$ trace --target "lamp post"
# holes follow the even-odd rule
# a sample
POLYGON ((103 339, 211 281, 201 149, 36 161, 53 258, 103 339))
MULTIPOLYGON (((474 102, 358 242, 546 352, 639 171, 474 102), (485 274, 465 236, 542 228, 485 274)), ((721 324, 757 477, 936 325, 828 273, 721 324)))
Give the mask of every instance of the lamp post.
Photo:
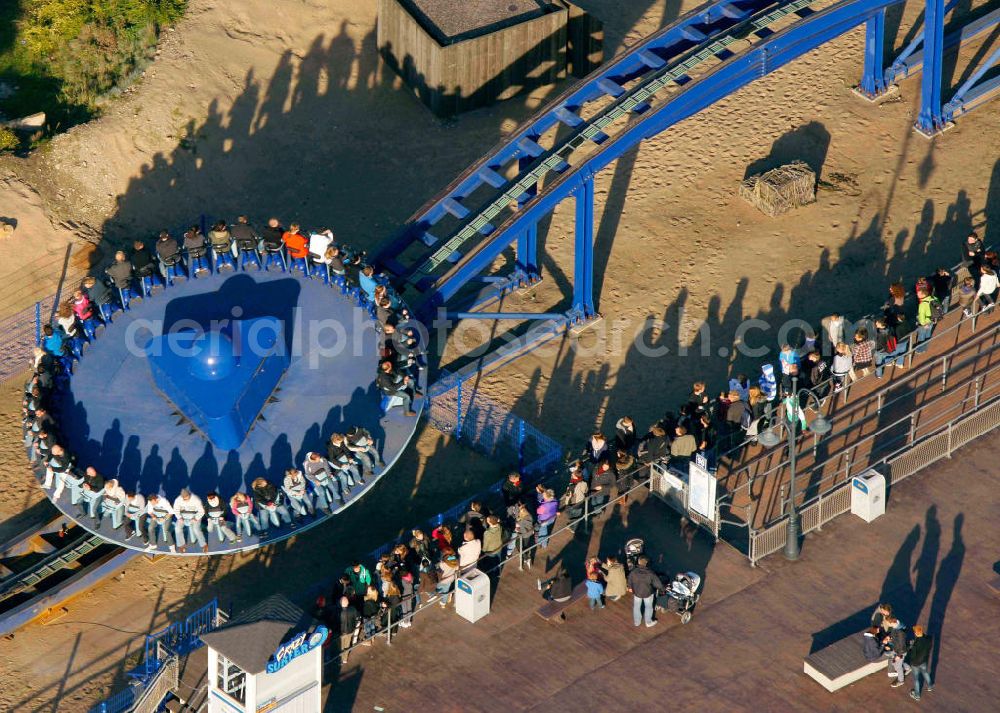
MULTIPOLYGON (((788 504, 788 522, 786 530, 786 544, 784 550, 785 557, 790 560, 798 559, 800 552, 800 519, 796 504, 796 461, 797 453, 796 444, 801 398, 805 393, 807 402, 810 398, 815 401, 817 416, 807 428, 818 435, 824 435, 832 429, 832 425, 820 412, 822 403, 819 397, 811 390, 806 388, 797 389, 797 376, 792 375, 792 393, 785 399, 786 421, 784 425, 788 437, 790 481, 788 504)), ((775 446, 781 441, 777 425, 772 423, 758 438, 759 442, 767 448, 775 446)))

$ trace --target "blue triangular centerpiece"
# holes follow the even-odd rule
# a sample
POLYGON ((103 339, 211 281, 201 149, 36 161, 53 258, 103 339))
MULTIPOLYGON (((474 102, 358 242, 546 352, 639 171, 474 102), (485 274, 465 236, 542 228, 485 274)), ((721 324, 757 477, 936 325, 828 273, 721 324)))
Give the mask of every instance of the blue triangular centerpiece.
POLYGON ((183 329, 154 337, 145 349, 154 382, 163 395, 199 430, 219 449, 230 450, 240 446, 289 365, 282 320, 275 317, 260 317, 231 323, 231 329, 183 329))

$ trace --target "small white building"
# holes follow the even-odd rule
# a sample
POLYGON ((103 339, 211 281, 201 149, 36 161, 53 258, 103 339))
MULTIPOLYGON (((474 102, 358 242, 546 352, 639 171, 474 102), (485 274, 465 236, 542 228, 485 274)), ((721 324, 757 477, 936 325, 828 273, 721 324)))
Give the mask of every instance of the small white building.
POLYGON ((224 626, 200 637, 207 646, 208 668, 208 713, 317 713, 322 710, 321 692, 323 671, 322 646, 328 635, 326 628, 316 622, 281 594, 270 597, 232 619, 224 626))

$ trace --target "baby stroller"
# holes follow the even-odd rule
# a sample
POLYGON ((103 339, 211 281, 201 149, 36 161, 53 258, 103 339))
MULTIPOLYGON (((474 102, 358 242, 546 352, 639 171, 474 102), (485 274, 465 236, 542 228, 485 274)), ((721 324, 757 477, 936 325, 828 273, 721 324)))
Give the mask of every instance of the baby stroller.
POLYGON ((629 572, 636 567, 638 563, 638 558, 644 554, 644 541, 640 538, 632 538, 626 542, 625 547, 626 565, 629 572))
POLYGON ((701 581, 700 576, 693 572, 685 572, 676 574, 673 580, 656 599, 656 608, 678 614, 683 625, 690 621, 693 610, 700 598, 699 590, 701 581))

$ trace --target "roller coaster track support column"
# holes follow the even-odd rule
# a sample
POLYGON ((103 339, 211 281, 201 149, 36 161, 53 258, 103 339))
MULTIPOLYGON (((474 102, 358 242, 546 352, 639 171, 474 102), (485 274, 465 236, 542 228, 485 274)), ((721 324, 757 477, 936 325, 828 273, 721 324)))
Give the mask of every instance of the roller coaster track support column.
POLYGON ((575 191, 576 204, 575 237, 574 294, 570 318, 574 322, 587 321, 594 316, 593 292, 594 244, 594 174, 590 172, 575 191))
MULTIPOLYGON (((540 280, 540 273, 537 254, 537 223, 532 222, 529 227, 518 234, 516 250, 516 266, 523 283, 532 284, 540 280)), ((531 186, 519 200, 519 209, 537 195, 537 184, 531 186)), ((523 172, 531 167, 533 157, 519 159, 519 170, 523 172)))
POLYGON ((942 115, 942 100, 941 95, 943 51, 944 47, 944 19, 945 13, 944 0, 926 0, 924 24, 924 58, 921 94, 921 108, 915 128, 926 136, 932 136, 945 128, 945 121, 942 115))
POLYGON ((887 88, 884 75, 885 9, 881 9, 867 20, 863 72, 859 87, 859 92, 869 99, 873 99, 884 94, 887 88))

